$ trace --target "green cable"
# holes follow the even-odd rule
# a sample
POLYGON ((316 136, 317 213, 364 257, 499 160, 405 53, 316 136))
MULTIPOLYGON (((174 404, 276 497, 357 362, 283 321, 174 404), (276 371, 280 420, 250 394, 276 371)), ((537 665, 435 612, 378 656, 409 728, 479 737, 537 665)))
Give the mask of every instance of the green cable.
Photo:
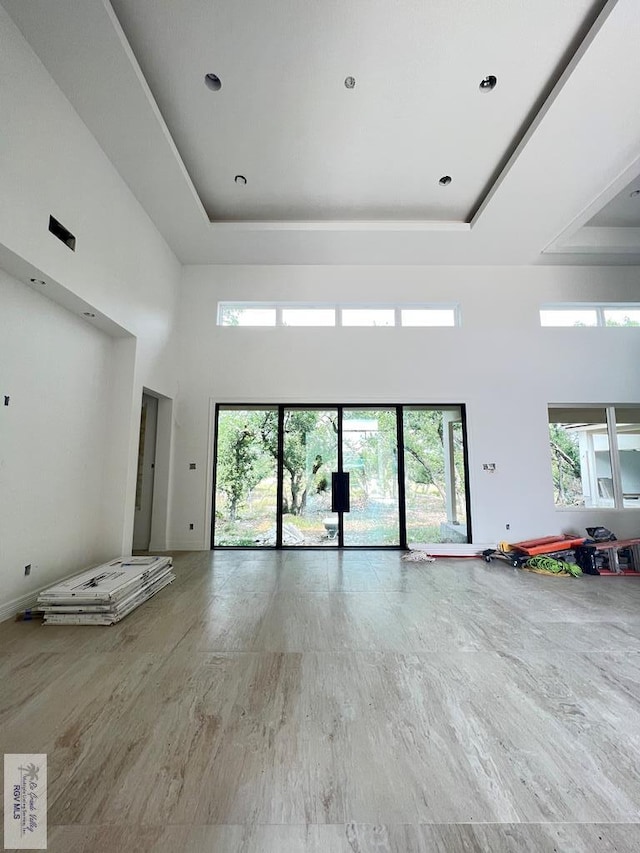
POLYGON ((540 555, 532 557, 526 562, 526 566, 554 574, 566 573, 576 577, 582 576, 582 571, 579 566, 563 562, 550 557, 540 555))

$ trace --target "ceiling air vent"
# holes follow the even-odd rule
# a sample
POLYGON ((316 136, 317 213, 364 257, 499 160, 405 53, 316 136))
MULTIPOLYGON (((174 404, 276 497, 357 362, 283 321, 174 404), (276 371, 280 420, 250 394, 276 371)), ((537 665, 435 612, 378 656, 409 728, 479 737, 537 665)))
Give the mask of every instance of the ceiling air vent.
POLYGON ((76 239, 74 235, 52 216, 50 216, 48 230, 72 250, 75 251, 76 239))

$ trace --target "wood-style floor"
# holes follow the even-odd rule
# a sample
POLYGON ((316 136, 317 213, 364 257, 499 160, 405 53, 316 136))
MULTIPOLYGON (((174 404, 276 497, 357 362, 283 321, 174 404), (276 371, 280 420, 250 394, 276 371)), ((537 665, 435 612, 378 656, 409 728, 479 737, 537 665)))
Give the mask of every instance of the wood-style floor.
POLYGON ((433 564, 405 563, 396 552, 224 552, 175 555, 176 582, 120 624, 111 628, 45 627, 30 622, 0 625, 0 751, 48 753, 50 852, 275 853, 454 853, 458 851, 590 853, 640 850, 640 579, 548 578, 477 560, 439 560, 433 564))

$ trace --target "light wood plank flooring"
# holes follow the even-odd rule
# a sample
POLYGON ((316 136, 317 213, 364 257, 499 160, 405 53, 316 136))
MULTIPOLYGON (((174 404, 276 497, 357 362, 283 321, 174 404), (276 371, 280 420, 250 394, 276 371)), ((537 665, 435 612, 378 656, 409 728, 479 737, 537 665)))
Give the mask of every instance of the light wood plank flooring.
POLYGON ((54 627, 12 622, 0 625, 0 751, 48 753, 49 791, 49 850, 67 853, 124 851, 246 853, 454 853, 458 851, 590 853, 640 850, 640 579, 548 578, 477 560, 439 560, 433 564, 405 563, 396 552, 229 552, 176 554, 176 582, 116 627, 54 627))

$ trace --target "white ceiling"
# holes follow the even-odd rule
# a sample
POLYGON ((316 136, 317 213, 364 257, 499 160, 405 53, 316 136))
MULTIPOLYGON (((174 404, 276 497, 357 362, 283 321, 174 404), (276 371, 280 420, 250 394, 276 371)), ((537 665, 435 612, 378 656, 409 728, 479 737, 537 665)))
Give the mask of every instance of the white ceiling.
POLYGON ((275 0, 263 5, 251 0, 112 0, 112 5, 211 220, 343 220, 414 219, 469 221, 498 167, 570 47, 603 3, 596 0, 538 0, 534 3, 455 0, 348 0, 275 0), (479 91, 480 80, 490 73, 498 77, 499 84, 491 94, 479 91), (203 84, 206 72, 216 73, 223 87, 214 93, 203 84), (344 88, 347 75, 356 78, 355 89, 344 88), (445 174, 454 179, 446 188, 437 182, 445 174), (235 174, 246 176, 247 185, 234 184, 235 174))
POLYGON ((9 0, 0 0, 181 260, 186 263, 326 263, 411 264, 640 263, 640 228, 593 227, 593 215, 640 173, 640 111, 633 108, 640 94, 640 55, 635 44, 640 27, 639 0, 540 0, 514 3, 509 0, 348 0, 275 0, 265 5, 243 0, 113 0, 9 0), (218 73, 223 89, 214 93, 203 85, 205 72, 218 73), (487 73, 499 77, 492 93, 479 93, 478 83, 487 73), (354 90, 343 87, 347 74, 357 78, 354 90), (437 185, 442 174, 454 177, 448 188, 437 185), (235 174, 247 176, 246 187, 233 182, 235 174))
POLYGON ((597 226, 622 228, 635 227, 640 227, 640 176, 638 176, 610 201, 589 221, 588 225, 597 226))

